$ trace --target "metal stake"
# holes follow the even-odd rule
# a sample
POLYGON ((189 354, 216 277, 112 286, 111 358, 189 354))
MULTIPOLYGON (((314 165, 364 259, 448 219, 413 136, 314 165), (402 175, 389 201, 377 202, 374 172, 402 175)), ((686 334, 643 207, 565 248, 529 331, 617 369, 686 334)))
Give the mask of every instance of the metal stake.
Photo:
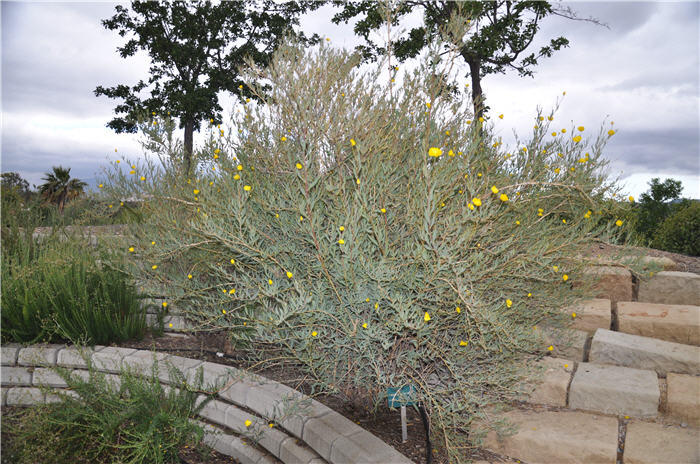
POLYGON ((402 443, 406 443, 407 441, 407 429, 406 410, 406 406, 402 405, 400 409, 401 409, 401 416, 402 438, 402 443))

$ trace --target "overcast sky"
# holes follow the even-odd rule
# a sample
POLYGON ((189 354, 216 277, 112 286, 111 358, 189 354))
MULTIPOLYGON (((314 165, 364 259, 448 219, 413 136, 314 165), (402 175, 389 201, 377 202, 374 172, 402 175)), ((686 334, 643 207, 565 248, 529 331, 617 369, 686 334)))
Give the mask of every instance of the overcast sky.
MULTIPOLYGON (((493 114, 506 115, 497 125, 497 131, 507 139, 514 130, 523 135, 530 131, 537 106, 549 109, 567 91, 555 120, 568 129, 572 122, 594 131, 614 120, 616 133, 604 152, 611 163, 611 174, 622 177, 627 193, 638 197, 652 177, 682 179, 685 197, 700 198, 700 51, 700 3, 692 2, 570 2, 570 6, 582 17, 596 17, 610 28, 558 18, 545 19, 537 39, 541 43, 562 35, 569 39, 570 47, 540 61, 533 78, 519 78, 516 73, 485 77, 481 82, 493 114)), ((118 101, 93 95, 96 85, 133 84, 147 76, 149 61, 145 54, 122 60, 115 49, 126 41, 101 25, 101 20, 113 16, 116 3, 0 2, 2 37, 2 123, 1 172, 17 171, 32 184, 40 184, 44 174, 57 164, 72 168, 71 174, 93 184, 101 166, 123 154, 131 159, 142 155, 135 135, 117 134, 105 127, 118 101)), ((330 37, 332 46, 352 48, 359 42, 348 25, 337 26, 329 22, 334 10, 330 5, 301 20, 304 31, 330 37)))

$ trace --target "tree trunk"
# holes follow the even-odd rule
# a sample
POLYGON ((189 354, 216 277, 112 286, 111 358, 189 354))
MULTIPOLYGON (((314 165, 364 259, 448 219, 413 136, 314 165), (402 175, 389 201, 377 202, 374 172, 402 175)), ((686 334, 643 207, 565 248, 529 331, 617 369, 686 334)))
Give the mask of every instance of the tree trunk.
POLYGON ((468 62, 470 68, 470 72, 472 89, 472 97, 474 109, 474 119, 478 121, 484 115, 484 98, 481 86, 480 67, 480 60, 476 59, 466 61, 468 62))
POLYGON ((185 133, 184 134, 184 160, 185 176, 188 177, 190 173, 193 147, 193 140, 194 122, 191 120, 186 120, 184 126, 185 133))

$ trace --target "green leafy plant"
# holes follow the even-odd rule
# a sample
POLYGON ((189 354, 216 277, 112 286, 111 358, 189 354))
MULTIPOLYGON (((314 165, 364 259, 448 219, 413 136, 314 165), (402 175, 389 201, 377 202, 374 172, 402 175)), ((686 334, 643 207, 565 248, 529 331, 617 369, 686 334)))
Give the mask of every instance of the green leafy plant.
POLYGON ((656 231, 653 240, 652 247, 672 252, 680 253, 692 256, 700 256, 700 202, 694 201, 684 208, 680 209, 665 219, 656 231))
POLYGON ((168 297, 184 307, 202 330, 228 329, 234 346, 265 362, 301 365, 322 389, 340 393, 356 404, 371 409, 384 403, 386 388, 412 384, 429 413, 436 440, 456 462, 475 438, 466 433, 475 417, 494 423, 488 407, 518 398, 524 356, 548 352, 536 325, 565 326, 567 321, 560 308, 586 295, 595 282, 583 271, 591 243, 626 225, 604 224, 594 219, 617 189, 600 171, 606 164, 601 154, 612 129, 587 138, 584 128, 552 129, 554 114, 536 114, 533 136, 507 151, 493 134, 495 125, 486 120, 472 120, 468 104, 443 93, 455 56, 440 58, 441 44, 433 44, 429 57, 412 73, 402 74, 400 86, 382 74, 385 62, 362 74, 356 67, 359 57, 323 46, 307 53, 291 45, 280 48, 268 69, 252 67, 250 73, 272 85, 269 94, 251 84, 263 104, 250 103, 241 108, 227 139, 212 136, 202 151, 208 154, 192 178, 181 182, 170 165, 143 164, 134 171, 153 181, 141 182, 115 167, 105 173, 106 195, 147 197, 143 224, 132 229, 133 271, 152 287, 167 289, 168 297))
POLYGON ((65 237, 56 228, 48 236, 33 238, 31 229, 24 230, 14 229, 6 241, 3 236, 1 316, 2 320, 1 332, 3 341, 27 342, 69 340, 84 340, 92 344, 104 344, 142 337, 146 329, 145 310, 141 308, 140 296, 126 274, 111 263, 118 263, 113 255, 90 250, 86 245, 86 239, 81 237, 65 237))
POLYGON ((201 428, 192 422, 204 405, 212 399, 215 389, 211 386, 204 387, 203 372, 201 367, 192 382, 186 382, 182 372, 168 364, 170 383, 179 387, 166 389, 160 384, 158 376, 159 365, 154 358, 151 375, 143 377, 128 369, 121 370, 119 386, 107 377, 89 366, 89 378, 83 378, 64 368, 54 368, 68 384, 70 392, 57 393, 49 389, 46 393, 59 394, 60 402, 36 406, 23 413, 18 425, 8 432, 11 439, 8 447, 3 442, 3 455, 11 455, 16 463, 50 462, 55 463, 178 463, 178 451, 184 446, 203 448, 201 444, 203 433, 201 428))

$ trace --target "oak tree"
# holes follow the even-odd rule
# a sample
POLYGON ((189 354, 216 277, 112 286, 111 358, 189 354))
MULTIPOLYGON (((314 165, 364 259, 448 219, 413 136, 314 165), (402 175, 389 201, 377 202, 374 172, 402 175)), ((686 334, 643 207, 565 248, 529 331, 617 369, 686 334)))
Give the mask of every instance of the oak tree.
POLYGON ((292 2, 278 3, 271 0, 260 0, 241 2, 215 2, 207 1, 176 2, 132 1, 131 9, 117 4, 115 16, 102 21, 104 28, 118 32, 121 37, 129 36, 129 40, 117 50, 122 58, 133 56, 140 50, 147 52, 151 61, 149 77, 131 86, 121 84, 108 88, 99 85, 94 91, 95 95, 122 100, 115 108, 116 117, 106 125, 118 133, 136 133, 140 116, 152 114, 168 114, 179 119, 179 127, 184 129, 184 170, 187 176, 191 169, 194 130, 199 130, 202 121, 212 119, 218 125, 222 118, 217 92, 225 91, 244 97, 254 98, 242 80, 239 71, 245 57, 251 57, 257 65, 266 65, 273 52, 288 33, 303 42, 318 41, 316 34, 310 38, 292 28, 299 24, 299 15, 320 5, 312 2, 292 2))

